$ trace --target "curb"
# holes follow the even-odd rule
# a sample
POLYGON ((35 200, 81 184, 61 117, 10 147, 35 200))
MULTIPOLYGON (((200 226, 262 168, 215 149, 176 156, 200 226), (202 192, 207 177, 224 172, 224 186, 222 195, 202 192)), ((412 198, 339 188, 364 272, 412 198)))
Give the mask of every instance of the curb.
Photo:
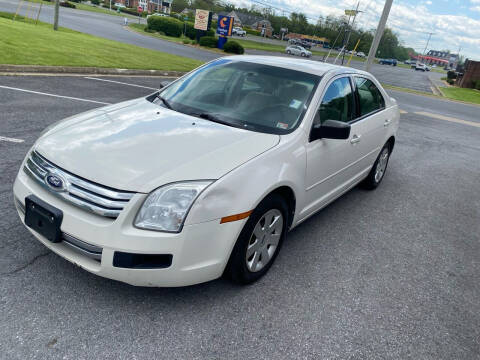
POLYGON ((168 77, 178 77, 183 75, 187 72, 173 71, 152 70, 138 69, 125 69, 109 68, 87 67, 77 67, 55 66, 25 65, 12 65, 0 64, 0 73, 25 74, 59 74, 70 75, 74 74, 85 75, 142 75, 168 77))
POLYGON ((436 85, 436 81, 432 80, 430 76, 428 76, 428 78, 432 86, 431 87, 432 90, 435 95, 438 96, 444 97, 444 95, 437 84, 436 85))

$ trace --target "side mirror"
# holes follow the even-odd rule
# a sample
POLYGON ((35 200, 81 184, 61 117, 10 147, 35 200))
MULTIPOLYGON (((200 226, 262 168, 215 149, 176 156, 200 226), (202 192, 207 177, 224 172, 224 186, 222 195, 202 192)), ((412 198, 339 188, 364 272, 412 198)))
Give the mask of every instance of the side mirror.
POLYGON ((323 124, 314 126, 312 129, 310 137, 310 141, 312 141, 323 138, 334 139, 348 139, 350 135, 350 131, 351 127, 350 124, 344 122, 333 120, 326 120, 323 124))
POLYGON ((171 83, 171 81, 165 80, 160 82, 160 86, 159 88, 161 89, 167 86, 171 83))

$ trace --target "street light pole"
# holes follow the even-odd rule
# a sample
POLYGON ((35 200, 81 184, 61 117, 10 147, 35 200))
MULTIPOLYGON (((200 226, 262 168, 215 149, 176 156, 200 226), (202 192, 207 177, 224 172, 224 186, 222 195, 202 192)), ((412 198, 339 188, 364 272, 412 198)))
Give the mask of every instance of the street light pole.
POLYGON ((54 30, 58 30, 59 11, 59 0, 55 0, 54 15, 54 21, 53 28, 54 30))
POLYGON ((394 0, 386 0, 384 8, 371 46, 369 52, 368 57, 365 63, 365 71, 369 71, 376 53, 385 28, 386 23, 393 1, 394 0))

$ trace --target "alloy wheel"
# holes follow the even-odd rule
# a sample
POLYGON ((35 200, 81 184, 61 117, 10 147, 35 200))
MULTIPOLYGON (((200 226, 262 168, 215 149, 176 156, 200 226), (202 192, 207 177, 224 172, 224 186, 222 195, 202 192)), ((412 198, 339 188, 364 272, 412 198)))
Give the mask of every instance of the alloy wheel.
POLYGON ((388 147, 385 147, 382 151, 380 155, 376 166, 375 173, 375 182, 380 182, 384 175, 388 162, 389 155, 389 151, 388 147))

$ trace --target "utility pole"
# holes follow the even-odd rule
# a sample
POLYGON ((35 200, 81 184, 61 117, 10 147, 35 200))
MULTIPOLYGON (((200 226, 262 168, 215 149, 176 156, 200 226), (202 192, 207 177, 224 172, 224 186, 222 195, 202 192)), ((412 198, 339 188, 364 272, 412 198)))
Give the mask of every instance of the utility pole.
MULTIPOLYGON (((349 30, 345 45, 345 50, 347 50, 349 42, 350 37, 353 30, 354 25, 357 15, 359 12, 358 8, 359 8, 360 1, 358 1, 354 16, 353 17, 352 23, 349 30)), ((345 54, 346 51, 343 52, 342 61, 342 65, 344 64, 345 54)))
POLYGON ((54 21, 53 28, 54 30, 58 30, 59 11, 59 0, 55 0, 54 15, 54 21))
POLYGON ((386 0, 385 4, 376 32, 374 36, 367 59, 365 63, 365 71, 369 71, 375 57, 381 38, 382 38, 386 23, 393 1, 394 0, 386 0))
POLYGON ((429 42, 430 42, 432 34, 433 35, 435 34, 431 32, 426 34, 430 35, 429 36, 427 40, 427 42, 423 53, 422 54, 422 59, 423 63, 425 61, 425 57, 429 42))

